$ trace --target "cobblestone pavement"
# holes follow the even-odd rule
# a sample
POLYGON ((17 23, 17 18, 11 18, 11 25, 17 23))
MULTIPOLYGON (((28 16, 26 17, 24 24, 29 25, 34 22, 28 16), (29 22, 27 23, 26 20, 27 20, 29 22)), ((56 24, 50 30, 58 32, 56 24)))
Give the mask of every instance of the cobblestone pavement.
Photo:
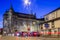
POLYGON ((56 40, 60 40, 60 38, 52 38, 40 37, 15 37, 5 36, 7 37, 2 37, 2 39, 1 38, 0 36, 0 40, 56 40))
POLYGON ((1 39, 2 35, 0 35, 0 40, 2 40, 2 37, 1 39))
POLYGON ((60 40, 60 38, 49 38, 48 38, 41 37, 36 39, 40 40, 60 40))

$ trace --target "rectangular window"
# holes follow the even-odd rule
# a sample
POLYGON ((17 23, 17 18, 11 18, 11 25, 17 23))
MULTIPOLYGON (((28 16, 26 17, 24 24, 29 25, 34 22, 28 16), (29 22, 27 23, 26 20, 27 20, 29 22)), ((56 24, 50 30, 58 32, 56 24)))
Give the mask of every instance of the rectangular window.
POLYGON ((49 16, 47 16, 46 15, 45 20, 49 20, 49 16))
POLYGON ((40 28, 43 29, 43 27, 40 28))
POLYGON ((41 29, 43 29, 43 25, 41 24, 40 23, 41 27, 40 25, 41 29))
POLYGON ((54 21, 52 21, 52 28, 56 27, 54 25, 54 21))
POLYGON ((47 16, 46 19, 47 20, 48 20, 47 16))

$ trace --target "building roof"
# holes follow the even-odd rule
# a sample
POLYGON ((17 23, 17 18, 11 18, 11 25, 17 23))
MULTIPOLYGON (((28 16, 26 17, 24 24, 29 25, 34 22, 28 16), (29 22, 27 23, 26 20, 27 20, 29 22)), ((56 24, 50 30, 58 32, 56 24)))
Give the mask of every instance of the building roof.
MULTIPOLYGON (((28 14, 19 12, 15 12, 13 9, 12 4, 10 8, 8 11, 5 12, 9 12, 9 10, 12 10, 12 14, 17 16, 21 18, 25 18, 32 19, 44 21, 44 18, 36 18, 36 13, 34 14, 28 14)), ((6 13, 3 15, 8 15, 6 13)))
POLYGON ((25 18, 36 19, 36 15, 30 14, 23 13, 19 12, 15 12, 13 9, 12 5, 11 5, 9 10, 7 10, 3 16, 4 16, 5 14, 6 16, 10 9, 11 10, 12 14, 17 16, 21 18, 25 18))
POLYGON ((28 14, 16 12, 14 12, 13 15, 15 15, 21 18, 21 17, 24 18, 28 18, 35 19, 36 17, 36 16, 32 14, 28 14))
POLYGON ((54 10, 50 12, 45 15, 44 16, 48 15, 55 11, 60 9, 60 7, 59 7, 54 10))
POLYGON ((44 21, 44 18, 37 18, 39 19, 35 19, 37 20, 44 21))

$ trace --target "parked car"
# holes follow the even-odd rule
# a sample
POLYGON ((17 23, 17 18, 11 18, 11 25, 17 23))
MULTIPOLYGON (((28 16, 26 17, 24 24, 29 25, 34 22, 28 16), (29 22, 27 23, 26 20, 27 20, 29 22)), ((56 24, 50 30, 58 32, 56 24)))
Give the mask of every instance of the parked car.
POLYGON ((26 32, 22 32, 21 36, 23 37, 27 37, 28 35, 28 33, 26 32))
POLYGON ((39 32, 17 32, 13 35, 17 36, 21 37, 19 36, 24 37, 39 37, 40 36, 39 32))
POLYGON ((38 37, 40 36, 40 33, 38 32, 31 32, 31 34, 30 32, 31 36, 38 37))

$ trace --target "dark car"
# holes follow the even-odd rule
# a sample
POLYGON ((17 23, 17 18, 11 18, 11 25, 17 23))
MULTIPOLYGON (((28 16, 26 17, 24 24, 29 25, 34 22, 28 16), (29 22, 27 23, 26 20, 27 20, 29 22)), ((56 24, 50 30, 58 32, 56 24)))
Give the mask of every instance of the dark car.
POLYGON ((27 37, 28 35, 28 33, 26 32, 22 32, 21 36, 23 37, 27 37))
POLYGON ((40 35, 40 33, 38 32, 31 32, 31 34, 30 32, 31 36, 35 37, 39 37, 40 35))

